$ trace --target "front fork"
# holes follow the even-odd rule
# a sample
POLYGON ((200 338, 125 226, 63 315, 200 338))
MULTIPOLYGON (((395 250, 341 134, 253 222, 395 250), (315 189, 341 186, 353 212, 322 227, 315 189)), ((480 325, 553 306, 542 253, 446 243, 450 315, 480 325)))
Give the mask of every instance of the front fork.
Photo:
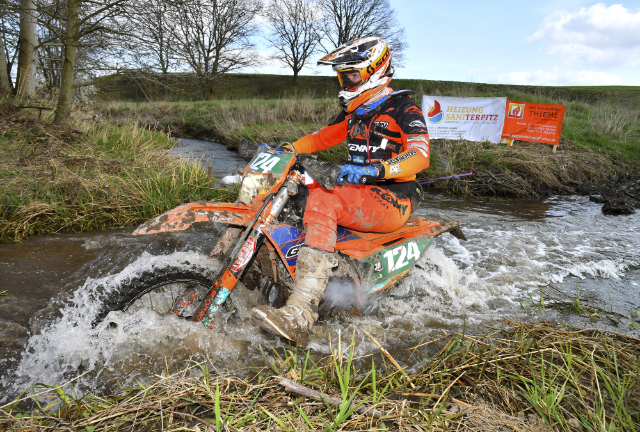
POLYGON ((237 246, 224 258, 222 274, 215 278, 212 283, 213 287, 201 303, 193 316, 191 320, 202 322, 205 327, 212 328, 216 313, 224 303, 240 278, 241 278, 249 263, 257 251, 265 236, 261 228, 277 223, 277 219, 291 196, 297 194, 297 187, 303 180, 302 174, 292 170, 282 188, 269 200, 266 200, 254 219, 247 229, 247 233, 241 239, 237 246), (262 219, 261 216, 269 201, 271 202, 271 208, 268 214, 262 219))

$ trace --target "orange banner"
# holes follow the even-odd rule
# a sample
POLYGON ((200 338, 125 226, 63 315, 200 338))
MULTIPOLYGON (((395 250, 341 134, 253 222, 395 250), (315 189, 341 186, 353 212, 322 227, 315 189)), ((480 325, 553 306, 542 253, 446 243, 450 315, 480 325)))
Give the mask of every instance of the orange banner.
POLYGON ((558 105, 534 103, 507 100, 507 105, 505 121, 503 129, 501 142, 511 145, 513 140, 528 141, 557 145, 559 143, 564 115, 566 107, 563 105, 558 105))

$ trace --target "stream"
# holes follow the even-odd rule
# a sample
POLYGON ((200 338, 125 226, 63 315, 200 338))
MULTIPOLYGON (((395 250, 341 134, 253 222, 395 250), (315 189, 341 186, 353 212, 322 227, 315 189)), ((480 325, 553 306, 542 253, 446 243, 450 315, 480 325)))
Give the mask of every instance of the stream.
MULTIPOLYGON (((640 215, 604 216, 599 205, 582 196, 558 196, 543 200, 477 200, 428 194, 416 214, 424 217, 458 219, 469 241, 460 241, 448 234, 438 237, 411 272, 387 295, 376 300, 368 314, 335 313, 315 326, 309 347, 318 358, 330 352, 329 339, 335 349, 340 332, 344 348, 354 336, 357 357, 379 351, 361 330, 369 331, 399 362, 407 362, 413 348, 429 333, 470 331, 499 318, 560 321, 582 327, 599 327, 639 336, 640 318, 635 312, 640 311, 640 215), (592 308, 582 315, 552 307, 553 303, 592 308)), ((74 384, 76 391, 98 393, 117 390, 117 382, 124 386, 151 379, 155 373, 181 370, 189 360, 210 361, 219 369, 238 373, 264 364, 261 346, 268 355, 272 347, 284 347, 283 342, 256 328, 249 317, 250 306, 261 300, 261 294, 238 285, 231 297, 237 313, 220 315, 213 330, 172 316, 161 317, 145 309, 129 315, 111 313, 118 327, 91 326, 97 301, 105 290, 164 261, 187 267, 201 262, 215 270, 219 263, 206 258, 225 226, 218 223, 201 229, 150 236, 131 237, 133 227, 97 232, 32 237, 21 243, 0 243, 0 289, 10 293, 0 298, 0 399, 6 399, 37 383, 59 385, 84 373, 74 384)), ((174 154, 199 160, 206 166, 213 165, 216 178, 237 173, 247 162, 220 144, 183 139, 174 154)), ((418 368, 422 357, 417 355, 409 363, 418 368)))

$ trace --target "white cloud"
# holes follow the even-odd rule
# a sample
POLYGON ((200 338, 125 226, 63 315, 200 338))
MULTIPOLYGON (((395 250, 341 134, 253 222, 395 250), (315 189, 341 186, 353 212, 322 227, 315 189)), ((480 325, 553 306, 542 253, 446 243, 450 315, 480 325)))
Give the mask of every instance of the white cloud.
POLYGON ((526 85, 543 85, 552 86, 575 85, 618 85, 622 84, 622 79, 616 75, 598 71, 580 70, 539 70, 531 72, 525 72, 515 71, 497 74, 493 77, 492 81, 496 83, 526 85))
POLYGON ((529 42, 541 43, 547 47, 550 53, 557 53, 563 55, 566 63, 584 62, 599 68, 607 68, 628 65, 635 65, 640 63, 640 9, 633 11, 618 4, 607 7, 603 2, 587 8, 582 8, 576 12, 557 12, 548 16, 541 28, 528 38, 529 42))

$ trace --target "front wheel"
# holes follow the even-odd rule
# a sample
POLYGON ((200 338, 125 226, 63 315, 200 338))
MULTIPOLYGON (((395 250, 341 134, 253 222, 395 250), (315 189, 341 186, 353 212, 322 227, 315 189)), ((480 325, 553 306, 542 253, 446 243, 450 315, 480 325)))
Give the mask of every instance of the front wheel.
POLYGON ((211 289, 212 281, 215 276, 215 269, 196 264, 188 264, 185 268, 172 265, 157 267, 150 271, 146 271, 122 281, 119 285, 113 288, 109 294, 105 296, 99 307, 94 321, 94 325, 103 321, 110 311, 117 311, 134 312, 142 308, 150 309, 160 315, 175 314, 187 320, 191 317, 202 300, 211 289))

